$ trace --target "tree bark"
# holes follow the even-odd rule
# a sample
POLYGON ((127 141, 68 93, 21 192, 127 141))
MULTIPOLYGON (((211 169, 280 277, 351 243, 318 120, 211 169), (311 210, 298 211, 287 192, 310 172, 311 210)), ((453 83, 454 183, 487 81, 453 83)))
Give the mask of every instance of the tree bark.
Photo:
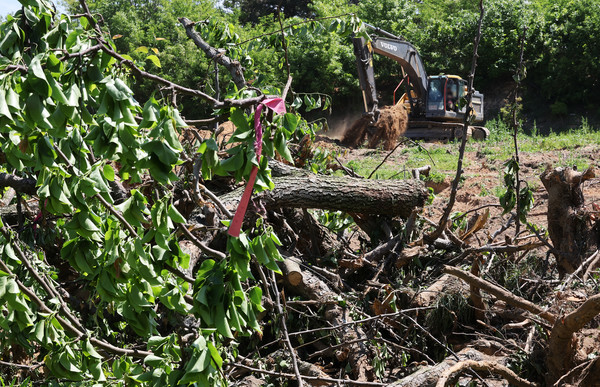
MULTIPOLYGON (((413 209, 424 205, 428 197, 428 192, 423 182, 418 180, 371 180, 346 177, 315 175, 306 176, 286 176, 274 178, 275 188, 271 191, 264 191, 255 197, 255 201, 260 200, 268 208, 315 208, 329 210, 368 214, 378 214, 394 216, 408 217, 413 209)), ((243 187, 221 197, 221 201, 232 208, 237 206, 243 187)))
POLYGON ((309 270, 304 271, 301 283, 297 286, 293 286, 289 288, 291 293, 299 293, 307 299, 323 302, 325 318, 334 326, 339 326, 339 341, 347 344, 336 351, 335 356, 338 361, 347 361, 352 368, 352 374, 356 380, 366 382, 371 375, 372 371, 370 354, 366 346, 360 339, 367 337, 361 326, 350 324, 353 320, 349 309, 341 307, 337 304, 331 304, 327 302, 338 298, 338 294, 332 291, 327 284, 315 275, 309 270))
POLYGON ((572 273, 580 266, 584 258, 594 251, 599 242, 598 225, 590 226, 589 214, 584 207, 584 199, 581 184, 595 176, 594 171, 590 168, 583 173, 575 171, 570 168, 557 168, 555 169, 548 169, 539 177, 548 192, 548 207, 547 218, 549 235, 555 247, 555 254, 558 266, 558 270, 561 277, 566 273, 572 273))
POLYGON ((15 191, 24 193, 30 195, 34 195, 38 192, 35 186, 36 182, 35 179, 27 178, 23 178, 13 175, 6 173, 0 173, 0 188, 11 187, 15 189, 15 191))

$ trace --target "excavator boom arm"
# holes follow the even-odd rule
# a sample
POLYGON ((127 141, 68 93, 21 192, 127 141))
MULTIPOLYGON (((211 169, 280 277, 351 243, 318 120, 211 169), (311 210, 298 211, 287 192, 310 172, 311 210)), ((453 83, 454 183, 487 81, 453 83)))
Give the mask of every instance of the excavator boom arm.
POLYGON ((373 58, 371 42, 367 42, 364 38, 360 37, 361 38, 353 38, 354 51, 356 59, 359 79, 359 84, 362 90, 363 95, 365 112, 372 112, 378 109, 378 102, 375 81, 373 63, 373 58))
POLYGON ((427 91, 427 76, 423 62, 416 49, 413 45, 405 41, 401 41, 393 39, 381 38, 375 38, 372 43, 374 52, 385 56, 399 63, 405 72, 409 77, 411 82, 414 86, 418 99, 425 99, 427 91))
POLYGON ((413 45, 403 40, 388 38, 374 37, 372 41, 368 41, 360 36, 353 39, 355 55, 357 60, 357 65, 360 85, 363 92, 366 112, 372 112, 376 111, 378 107, 378 103, 373 64, 373 52, 387 57, 399 63, 408 76, 416 97, 420 101, 419 105, 423 106, 426 98, 428 82, 424 65, 417 51, 413 45))

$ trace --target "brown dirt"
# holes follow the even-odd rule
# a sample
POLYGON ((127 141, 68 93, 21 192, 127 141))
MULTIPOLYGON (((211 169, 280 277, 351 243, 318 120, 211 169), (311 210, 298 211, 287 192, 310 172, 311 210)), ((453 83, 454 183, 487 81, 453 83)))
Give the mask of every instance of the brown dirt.
POLYGON ((341 142, 346 146, 355 147, 362 145, 365 140, 368 139, 367 148, 376 148, 382 143, 385 150, 390 150, 394 148, 400 135, 405 132, 407 123, 407 112, 403 105, 385 106, 380 111, 380 116, 377 122, 372 125, 369 117, 364 116, 355 121, 349 128, 344 135, 341 142))
MULTIPOLYGON (((486 147, 495 145, 484 141, 475 143, 474 150, 466 152, 462 178, 453 212, 468 212, 483 206, 489 206, 490 217, 485 228, 477 233, 477 237, 484 238, 487 233, 492 234, 508 221, 509 215, 502 214, 502 210, 499 206, 498 193, 503 189, 503 164, 505 160, 495 160, 488 158, 484 151, 486 147)), ((547 215, 548 195, 541 182, 540 175, 547 166, 566 166, 565 161, 574 155, 573 150, 567 149, 535 153, 520 153, 521 167, 520 176, 534 191, 534 204, 527 219, 534 224, 547 228, 547 215)), ((431 172, 447 175, 445 181, 435 185, 436 195, 433 203, 425 208, 423 212, 424 216, 434 221, 439 219, 448 202, 451 183, 456 170, 442 170, 433 164, 431 172)), ((367 156, 382 160, 389 152, 362 148, 352 149, 338 146, 339 160, 345 164, 352 160, 357 160, 367 156)), ((598 177, 584 183, 583 190, 586 208, 590 208, 592 203, 600 204, 600 173, 598 177)), ((576 156, 588 159, 597 172, 600 167, 597 157, 600 152, 600 143, 578 147, 576 156)), ((406 169, 406 174, 410 176, 410 169, 405 167, 412 152, 403 153, 400 147, 389 157, 385 164, 396 166, 399 173, 406 169)), ((458 154, 459 144, 425 143, 420 145, 427 149, 444 148, 448 153, 458 154)), ((431 164, 431 160, 424 156, 423 165, 431 164)), ((332 144, 327 142, 327 146, 331 151, 332 144)), ((320 146, 322 142, 318 140, 315 145, 320 146)))

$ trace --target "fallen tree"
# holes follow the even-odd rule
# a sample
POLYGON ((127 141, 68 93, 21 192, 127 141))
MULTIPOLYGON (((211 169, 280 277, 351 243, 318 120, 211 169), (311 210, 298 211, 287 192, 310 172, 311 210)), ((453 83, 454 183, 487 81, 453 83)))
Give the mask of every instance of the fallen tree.
MULTIPOLYGON (((262 202, 267 208, 311 208, 367 214, 382 214, 392 216, 408 217, 414 209, 423 207, 429 195, 424 183, 419 180, 373 180, 345 177, 309 174, 309 175, 274 177, 275 188, 255 196, 254 200, 262 202)), ((238 189, 221 197, 220 200, 231 209, 236 208, 242 193, 242 189, 238 189)))

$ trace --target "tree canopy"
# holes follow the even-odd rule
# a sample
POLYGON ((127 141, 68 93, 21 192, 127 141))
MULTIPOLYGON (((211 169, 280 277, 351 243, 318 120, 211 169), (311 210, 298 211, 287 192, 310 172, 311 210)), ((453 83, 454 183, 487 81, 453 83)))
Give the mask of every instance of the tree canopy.
MULTIPOLYGON (((114 40, 118 49, 138 60, 146 60, 145 50, 155 50, 162 66, 151 70, 176 83, 197 86, 214 93, 214 69, 193 46, 180 28, 173 28, 181 15, 208 25, 199 31, 205 40, 216 47, 226 49, 228 55, 241 61, 271 84, 285 84, 280 47, 256 43, 278 38, 271 36, 279 27, 276 4, 244 0, 217 5, 211 1, 157 0, 141 4, 96 0, 89 3, 91 11, 101 14, 109 31, 119 38, 114 40)), ((503 84, 510 80, 515 69, 520 35, 526 33, 525 62, 529 76, 523 84, 542 93, 532 93, 532 97, 553 103, 558 101, 577 107, 590 107, 596 97, 593 91, 598 82, 597 59, 591 39, 598 34, 598 5, 593 1, 562 0, 558 2, 530 1, 491 0, 484 3, 486 10, 476 85, 492 93, 499 82, 503 84)), ((282 26, 291 26, 308 18, 337 17, 344 21, 352 14, 371 24, 405 38, 417 47, 429 74, 449 73, 466 76, 478 12, 476 1, 460 1, 364 0, 356 3, 341 0, 333 2, 319 1, 281 3, 282 26)), ((351 42, 332 33, 297 35, 301 29, 292 28, 288 31, 290 64, 294 76, 293 91, 300 93, 320 92, 331 96, 334 105, 342 106, 360 97, 351 42)), ((385 94, 398 83, 399 66, 386 59, 377 58, 376 72, 383 86, 381 91, 385 94)), ((211 112, 198 107, 190 100, 182 98, 180 108, 186 116, 197 113, 207 115, 211 112)), ((145 100, 152 92, 152 87, 143 82, 133 88, 139 100, 145 100)), ((79 12, 77 2, 70 0, 69 9, 75 13, 79 12)), ((227 84, 222 82, 220 87, 224 90, 227 84)))

